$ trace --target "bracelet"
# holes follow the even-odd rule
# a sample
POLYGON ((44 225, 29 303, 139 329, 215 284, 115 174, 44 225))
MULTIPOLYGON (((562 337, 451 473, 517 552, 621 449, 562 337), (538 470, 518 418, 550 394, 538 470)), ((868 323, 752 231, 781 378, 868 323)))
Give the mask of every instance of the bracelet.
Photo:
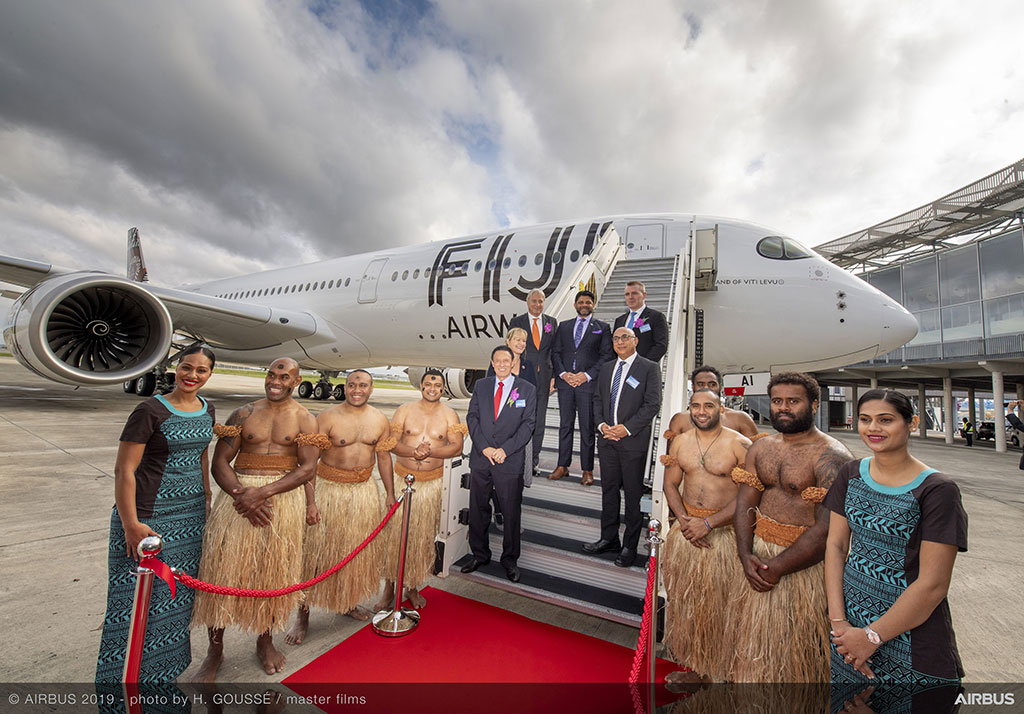
POLYGON ((708 521, 706 517, 702 519, 707 528, 709 533, 713 530, 713 528, 708 521))

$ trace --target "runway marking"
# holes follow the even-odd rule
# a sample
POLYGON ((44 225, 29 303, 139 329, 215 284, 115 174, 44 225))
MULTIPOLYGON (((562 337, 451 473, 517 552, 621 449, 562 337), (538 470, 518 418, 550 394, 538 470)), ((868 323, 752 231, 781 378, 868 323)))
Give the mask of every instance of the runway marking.
POLYGON ((76 461, 89 467, 106 477, 111 477, 108 473, 82 459, 77 458, 74 454, 59 446, 39 435, 32 432, 4 416, 0 415, 0 419, 14 427, 21 430, 27 434, 34 437, 71 457, 76 461))

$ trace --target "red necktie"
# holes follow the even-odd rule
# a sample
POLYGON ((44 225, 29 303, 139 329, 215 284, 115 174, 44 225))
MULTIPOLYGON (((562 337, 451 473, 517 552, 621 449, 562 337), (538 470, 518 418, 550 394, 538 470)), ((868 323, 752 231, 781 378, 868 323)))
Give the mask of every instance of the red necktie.
POLYGON ((496 422, 499 414, 502 398, 503 382, 499 381, 498 383, 497 390, 494 397, 494 418, 496 422))

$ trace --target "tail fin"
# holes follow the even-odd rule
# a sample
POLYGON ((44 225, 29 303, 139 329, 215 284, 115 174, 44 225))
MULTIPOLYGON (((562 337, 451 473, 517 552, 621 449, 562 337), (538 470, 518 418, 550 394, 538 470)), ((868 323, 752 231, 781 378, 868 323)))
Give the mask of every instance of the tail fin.
POLYGON ((138 230, 135 226, 128 231, 127 250, 127 266, 126 270, 128 279, 138 282, 147 282, 149 279, 142 252, 140 239, 138 230))

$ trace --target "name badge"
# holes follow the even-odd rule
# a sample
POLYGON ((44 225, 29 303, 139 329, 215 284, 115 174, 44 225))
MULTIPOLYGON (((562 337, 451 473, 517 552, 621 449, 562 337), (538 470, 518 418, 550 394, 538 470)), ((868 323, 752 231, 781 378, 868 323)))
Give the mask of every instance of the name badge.
POLYGON ((516 400, 515 405, 516 408, 522 408, 526 406, 526 400, 524 399, 519 399, 521 400, 516 400))
POLYGON ((626 380, 627 385, 634 389, 639 386, 639 381, 632 376, 628 376, 626 380))
POLYGON ((650 325, 646 323, 639 327, 639 330, 641 333, 648 332, 652 329, 650 325))

